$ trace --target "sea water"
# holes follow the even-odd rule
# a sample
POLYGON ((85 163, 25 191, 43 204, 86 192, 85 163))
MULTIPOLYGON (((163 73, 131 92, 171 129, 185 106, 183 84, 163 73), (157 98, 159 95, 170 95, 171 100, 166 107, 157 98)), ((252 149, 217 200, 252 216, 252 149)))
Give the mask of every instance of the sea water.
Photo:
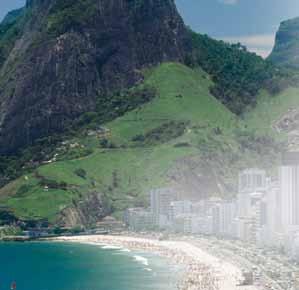
POLYGON ((106 246, 91 245, 68 243, 32 242, 34 243, 0 243, 0 290, 9 290, 12 282, 16 282, 17 286, 17 290, 172 290, 176 289, 178 268, 169 264, 169 261, 151 254, 106 246))

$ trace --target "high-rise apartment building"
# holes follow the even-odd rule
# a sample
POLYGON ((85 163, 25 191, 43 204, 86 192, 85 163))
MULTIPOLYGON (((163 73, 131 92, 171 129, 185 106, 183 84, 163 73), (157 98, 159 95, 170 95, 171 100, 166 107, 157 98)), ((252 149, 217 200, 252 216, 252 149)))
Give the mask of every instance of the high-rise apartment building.
POLYGON ((169 221, 171 213, 171 203, 176 200, 177 200, 177 195, 175 191, 171 188, 159 188, 161 189, 156 189, 151 191, 150 194, 150 203, 151 213, 152 213, 154 217, 155 223, 161 227, 166 227, 169 221))
POLYGON ((299 152, 286 153, 282 161, 282 165, 279 170, 280 188, 280 210, 282 226, 286 231, 290 227, 299 226, 299 152))
POLYGON ((258 169, 252 168, 254 169, 249 169, 242 171, 239 175, 239 194, 247 193, 260 192, 265 192, 267 187, 266 177, 266 173, 264 170, 258 169))

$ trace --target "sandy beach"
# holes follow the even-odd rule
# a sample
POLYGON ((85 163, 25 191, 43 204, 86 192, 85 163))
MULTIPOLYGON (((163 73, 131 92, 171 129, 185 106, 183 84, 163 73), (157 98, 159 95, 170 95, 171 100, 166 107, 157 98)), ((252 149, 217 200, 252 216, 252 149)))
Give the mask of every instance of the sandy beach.
POLYGON ((94 244, 104 246, 110 246, 124 248, 132 250, 140 250, 153 253, 171 259, 171 262, 182 265, 185 270, 182 281, 180 281, 177 288, 180 290, 233 290, 237 289, 246 290, 257 290, 257 288, 253 286, 237 286, 242 279, 242 272, 239 268, 226 261, 221 260, 217 258, 197 247, 185 241, 162 241, 154 239, 120 236, 95 235, 91 236, 60 237, 55 239, 55 241, 72 242, 88 244, 94 244))

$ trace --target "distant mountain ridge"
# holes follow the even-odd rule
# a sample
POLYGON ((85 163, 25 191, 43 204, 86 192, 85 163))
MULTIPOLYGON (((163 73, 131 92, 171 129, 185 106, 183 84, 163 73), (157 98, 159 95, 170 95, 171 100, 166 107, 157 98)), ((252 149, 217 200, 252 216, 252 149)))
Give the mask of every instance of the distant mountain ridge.
POLYGON ((282 22, 276 35, 275 45, 272 52, 269 57, 269 60, 278 65, 285 66, 298 69, 299 67, 299 17, 292 19, 282 22))
POLYGON ((25 8, 19 8, 21 9, 16 9, 12 11, 9 12, 4 18, 1 23, 1 26, 10 25, 8 24, 13 24, 18 17, 23 13, 25 8))

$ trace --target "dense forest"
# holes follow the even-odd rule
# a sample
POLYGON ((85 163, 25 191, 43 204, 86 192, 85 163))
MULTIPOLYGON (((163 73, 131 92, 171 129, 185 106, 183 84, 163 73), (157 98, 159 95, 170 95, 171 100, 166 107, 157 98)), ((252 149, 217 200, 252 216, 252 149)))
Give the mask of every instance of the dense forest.
POLYGON ((241 114, 250 105, 254 105, 256 101, 256 97, 260 89, 267 86, 272 79, 277 77, 280 73, 270 61, 265 60, 253 53, 248 52, 245 46, 239 44, 229 44, 222 41, 215 40, 206 35, 201 35, 190 30, 193 48, 193 54, 186 59, 186 64, 193 67, 199 66, 209 74, 216 85, 211 90, 214 96, 221 100, 230 110, 237 114, 241 114))

